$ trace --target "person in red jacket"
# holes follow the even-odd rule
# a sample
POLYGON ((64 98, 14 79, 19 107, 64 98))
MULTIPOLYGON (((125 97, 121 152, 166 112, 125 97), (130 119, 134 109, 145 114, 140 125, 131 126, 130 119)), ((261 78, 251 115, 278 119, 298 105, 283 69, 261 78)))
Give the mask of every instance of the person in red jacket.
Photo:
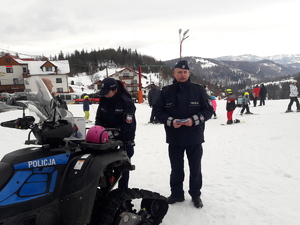
MULTIPOLYGON (((232 124, 234 123, 233 118, 233 113, 236 107, 235 100, 235 95, 233 94, 231 89, 226 89, 227 95, 227 99, 226 97, 227 103, 226 102, 227 118, 227 124, 232 124)), ((237 122, 239 122, 239 120, 234 121, 237 122)))
POLYGON ((252 89, 253 103, 254 107, 256 107, 258 98, 259 97, 260 89, 257 84, 253 90, 252 89))

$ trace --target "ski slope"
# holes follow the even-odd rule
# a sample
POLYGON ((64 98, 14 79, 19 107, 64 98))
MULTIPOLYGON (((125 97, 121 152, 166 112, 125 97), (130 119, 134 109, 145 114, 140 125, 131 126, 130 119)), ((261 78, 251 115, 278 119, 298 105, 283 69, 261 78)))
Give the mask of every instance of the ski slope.
MULTIPOLYGON (((191 225, 195 224, 208 225, 298 225, 300 218, 300 155, 299 146, 300 142, 299 131, 300 113, 284 113, 290 100, 272 100, 266 101, 266 106, 254 107, 250 106, 250 110, 258 115, 245 115, 241 117, 238 113, 239 107, 234 114, 234 119, 239 119, 246 122, 238 125, 221 126, 220 124, 226 122, 225 100, 219 100, 217 108, 218 119, 210 119, 206 124, 204 150, 202 165, 203 178, 202 199, 205 206, 201 209, 195 209, 188 194, 188 180, 189 174, 187 162, 185 168, 186 179, 184 184, 186 201, 170 205, 168 214, 164 218, 163 225, 191 225)), ((136 166, 136 170, 132 172, 129 186, 147 189, 169 196, 169 179, 170 169, 163 125, 159 124, 148 124, 151 110, 147 103, 136 104, 137 110, 136 114, 138 125, 137 125, 135 154, 132 159, 132 163, 136 166)), ((24 141, 27 137, 28 131, 18 130, 0 127, 1 143, 0 158, 9 152, 25 146, 24 141)), ((0 113, 0 122, 17 118, 22 116, 22 111, 18 110, 0 113)), ((82 105, 69 105, 70 111, 76 116, 83 117, 82 105)), ((94 121, 97 104, 93 104, 90 109, 91 119, 94 121)))

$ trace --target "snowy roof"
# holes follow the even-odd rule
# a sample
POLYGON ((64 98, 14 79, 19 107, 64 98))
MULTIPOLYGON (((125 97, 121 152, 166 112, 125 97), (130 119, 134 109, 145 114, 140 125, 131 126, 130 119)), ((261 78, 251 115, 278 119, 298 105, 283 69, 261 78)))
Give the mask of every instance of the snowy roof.
POLYGON ((57 67, 58 74, 66 74, 70 73, 69 61, 67 60, 49 61, 28 61, 20 59, 15 59, 18 63, 23 64, 28 64, 28 68, 30 72, 30 75, 53 74, 54 71, 46 71, 41 69, 41 65, 42 66, 47 62, 51 63, 52 65, 57 67))

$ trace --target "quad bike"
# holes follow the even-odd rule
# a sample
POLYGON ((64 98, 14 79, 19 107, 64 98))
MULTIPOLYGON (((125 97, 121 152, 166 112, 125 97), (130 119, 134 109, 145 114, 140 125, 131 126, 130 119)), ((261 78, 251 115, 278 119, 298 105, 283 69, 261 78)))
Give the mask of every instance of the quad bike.
POLYGON ((142 190, 137 188, 121 190, 114 188, 121 176, 123 171, 135 170, 124 150, 122 141, 108 138, 108 131, 114 131, 114 129, 108 129, 98 126, 90 128, 87 132, 86 139, 81 140, 70 138, 73 132, 74 118, 70 112, 60 108, 46 88, 40 78, 31 77, 27 79, 25 85, 28 92, 28 99, 25 103, 32 115, 25 116, 25 107, 23 111, 23 117, 1 123, 1 126, 20 129, 31 129, 25 144, 34 144, 35 146, 21 149, 11 152, 4 156, 0 163, 0 225, 94 225, 153 225, 160 224, 168 210, 166 198, 159 194, 148 190, 142 190), (35 140, 31 140, 31 133, 35 136, 35 140), (135 201, 141 206, 136 208, 135 201))

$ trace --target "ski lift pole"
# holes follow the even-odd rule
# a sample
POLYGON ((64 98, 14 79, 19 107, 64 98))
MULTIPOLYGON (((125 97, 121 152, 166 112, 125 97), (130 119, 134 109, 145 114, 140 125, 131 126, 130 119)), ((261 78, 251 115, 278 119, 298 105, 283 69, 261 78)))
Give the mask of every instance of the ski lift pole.
POLYGON ((183 41, 189 37, 190 36, 186 36, 186 35, 189 31, 189 29, 184 32, 182 36, 181 35, 182 29, 179 29, 179 36, 180 50, 180 55, 179 53, 180 57, 180 60, 182 60, 182 45, 183 41))
POLYGON ((142 70, 140 66, 138 68, 139 82, 138 98, 138 103, 143 103, 142 88, 142 83, 141 79, 142 75, 142 70))

